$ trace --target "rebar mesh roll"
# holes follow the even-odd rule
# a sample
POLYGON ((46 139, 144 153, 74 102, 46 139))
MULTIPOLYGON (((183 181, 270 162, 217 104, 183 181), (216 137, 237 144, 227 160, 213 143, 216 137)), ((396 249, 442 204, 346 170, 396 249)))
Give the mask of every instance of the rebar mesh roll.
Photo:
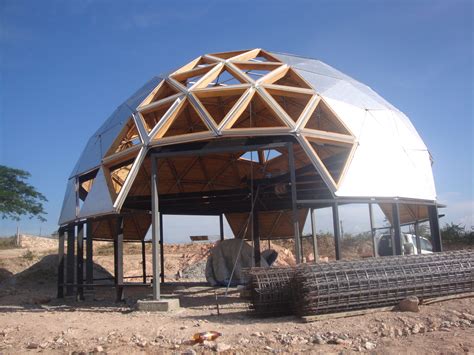
POLYGON ((342 261, 314 264, 305 264, 295 268, 264 269, 252 270, 250 274, 252 293, 252 307, 260 316, 281 315, 295 313, 302 316, 394 305, 408 296, 416 296, 420 298, 436 297, 474 291, 474 251, 458 251, 425 255, 398 256, 351 261, 342 261))

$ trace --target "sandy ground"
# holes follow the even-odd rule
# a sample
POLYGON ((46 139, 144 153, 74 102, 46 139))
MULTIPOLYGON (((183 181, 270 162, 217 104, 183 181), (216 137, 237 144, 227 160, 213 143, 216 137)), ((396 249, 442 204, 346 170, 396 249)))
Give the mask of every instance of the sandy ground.
MULTIPOLYGON (((227 297, 223 288, 170 286, 163 287, 163 293, 180 299, 182 307, 180 311, 164 314, 134 311, 135 300, 148 297, 150 288, 127 289, 125 303, 114 303, 114 288, 99 288, 94 293, 86 291, 86 301, 77 302, 73 297, 60 300, 55 299, 56 287, 55 263, 58 257, 50 252, 50 248, 38 248, 31 254, 25 249, 0 250, 0 354, 7 354, 33 352, 56 353, 87 353, 91 352, 124 353, 208 353, 216 351, 227 353, 349 353, 356 352, 386 354, 414 353, 421 354, 449 354, 474 353, 474 299, 469 298, 422 306, 420 313, 394 312, 381 312, 354 317, 306 323, 295 317, 264 319, 255 318, 235 289, 231 289, 227 297), (214 341, 195 345, 191 340, 194 333, 214 330, 223 334, 214 341)), ((197 263, 204 258, 209 247, 205 245, 169 246, 167 276, 190 266, 183 259, 197 263)), ((100 265, 96 265, 96 273, 106 275, 112 260, 105 246, 101 252, 96 251, 100 265)), ((135 250, 127 250, 126 258, 137 262, 127 272, 141 271, 140 257, 135 250)))

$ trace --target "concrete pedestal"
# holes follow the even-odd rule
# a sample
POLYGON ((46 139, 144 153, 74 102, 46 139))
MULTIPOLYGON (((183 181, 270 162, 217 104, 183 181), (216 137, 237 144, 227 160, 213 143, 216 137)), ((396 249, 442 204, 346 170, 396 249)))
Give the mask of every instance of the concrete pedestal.
POLYGON ((137 311, 158 312, 166 312, 175 311, 180 308, 180 302, 178 298, 163 298, 160 300, 138 300, 136 307, 137 311))

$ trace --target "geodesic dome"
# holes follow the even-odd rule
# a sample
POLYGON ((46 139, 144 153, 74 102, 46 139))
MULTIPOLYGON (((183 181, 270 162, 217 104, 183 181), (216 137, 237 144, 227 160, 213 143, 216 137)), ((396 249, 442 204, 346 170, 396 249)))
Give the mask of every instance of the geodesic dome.
MULTIPOLYGON (((89 140, 70 176, 59 221, 60 226, 79 219, 94 218, 122 212, 126 209, 147 209, 149 204, 144 199, 150 192, 148 152, 152 149, 194 142, 212 142, 257 137, 292 137, 296 143, 294 152, 299 186, 307 186, 298 191, 316 198, 400 198, 434 202, 436 198, 429 151, 408 118, 368 87, 320 61, 302 57, 254 49, 204 55, 168 74, 153 78, 115 110, 89 140)), ((275 179, 272 192, 277 197, 285 193, 285 186, 278 186, 277 177, 288 174, 287 152, 281 149, 268 150, 201 157, 186 157, 163 159, 158 168, 160 191, 166 201, 181 194, 248 188, 248 179, 275 179)), ((262 233, 270 235, 291 235, 293 226, 285 215, 286 206, 262 208, 262 233)), ((149 214, 125 216, 125 233, 139 237, 145 234, 150 222, 149 214)), ((226 213, 227 218, 235 234, 244 223, 245 213, 237 209, 235 213, 226 213)), ((106 222, 97 223, 97 231, 111 236, 113 227, 106 222)), ((192 212, 191 207, 169 202, 168 213, 179 212, 177 206, 182 206, 183 211, 192 212)), ((416 210, 406 210, 401 219, 418 218, 416 210)), ((306 218, 306 210, 301 209, 301 222, 306 218)))

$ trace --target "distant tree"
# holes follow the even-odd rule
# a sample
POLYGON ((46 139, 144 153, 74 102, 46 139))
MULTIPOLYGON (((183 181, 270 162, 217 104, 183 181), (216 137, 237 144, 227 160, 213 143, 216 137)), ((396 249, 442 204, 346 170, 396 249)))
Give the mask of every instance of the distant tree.
POLYGON ((448 224, 446 223, 444 227, 440 230, 442 237, 443 241, 454 243, 474 244, 474 231, 471 227, 471 231, 467 231, 464 225, 452 223, 448 224))
POLYGON ((31 176, 28 172, 18 169, 11 168, 6 166, 0 165, 0 214, 3 219, 9 219, 18 220, 23 216, 35 217, 43 222, 47 220, 43 217, 46 213, 42 203, 47 201, 44 195, 39 192, 32 186, 25 181, 31 176))

